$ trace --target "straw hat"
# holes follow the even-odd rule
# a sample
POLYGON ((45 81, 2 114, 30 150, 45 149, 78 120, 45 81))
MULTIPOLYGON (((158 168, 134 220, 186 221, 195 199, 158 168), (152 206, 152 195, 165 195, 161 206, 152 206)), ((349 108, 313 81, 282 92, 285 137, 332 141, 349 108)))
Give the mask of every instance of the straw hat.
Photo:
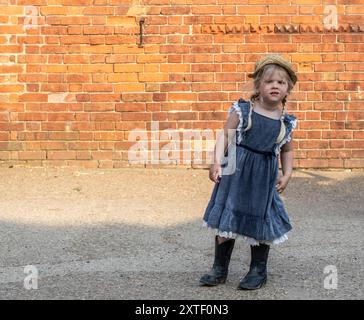
POLYGON ((256 62, 255 67, 254 73, 248 74, 249 79, 250 78, 255 78, 258 73, 265 65, 270 64, 276 64, 284 68, 288 73, 294 85, 297 81, 297 77, 294 71, 290 62, 286 61, 281 55, 277 54, 269 54, 256 62))

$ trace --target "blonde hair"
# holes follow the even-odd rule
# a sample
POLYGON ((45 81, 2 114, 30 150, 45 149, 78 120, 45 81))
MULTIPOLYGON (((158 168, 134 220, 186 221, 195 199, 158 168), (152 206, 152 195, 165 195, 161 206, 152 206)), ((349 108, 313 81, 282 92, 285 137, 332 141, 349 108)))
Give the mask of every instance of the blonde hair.
MULTIPOLYGON (((268 64, 262 68, 254 79, 254 84, 255 92, 251 95, 250 100, 251 101, 247 127, 244 131, 249 130, 252 126, 252 122, 251 117, 255 101, 258 101, 260 96, 259 88, 262 80, 269 71, 272 70, 284 71, 285 75, 288 85, 288 93, 291 91, 294 85, 291 79, 285 69, 277 65, 273 64, 268 64)), ((286 107, 285 109, 286 101, 286 97, 284 97, 282 101, 282 114, 280 118, 280 132, 276 140, 276 143, 280 143, 284 139, 286 132, 286 127, 284 123, 284 119, 286 112, 286 107)))

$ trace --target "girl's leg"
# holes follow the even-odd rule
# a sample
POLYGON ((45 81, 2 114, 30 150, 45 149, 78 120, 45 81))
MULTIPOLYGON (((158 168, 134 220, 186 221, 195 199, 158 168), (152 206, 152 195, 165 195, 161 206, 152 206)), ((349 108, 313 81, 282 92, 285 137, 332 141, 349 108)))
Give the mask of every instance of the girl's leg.
POLYGON ((215 236, 215 256, 213 266, 210 272, 202 276, 200 280, 200 285, 205 286, 214 286, 221 283, 225 283, 228 273, 228 268, 235 241, 234 239, 230 239, 217 236, 215 236))
POLYGON ((220 244, 226 241, 232 240, 232 239, 219 236, 217 236, 218 242, 218 244, 220 244))

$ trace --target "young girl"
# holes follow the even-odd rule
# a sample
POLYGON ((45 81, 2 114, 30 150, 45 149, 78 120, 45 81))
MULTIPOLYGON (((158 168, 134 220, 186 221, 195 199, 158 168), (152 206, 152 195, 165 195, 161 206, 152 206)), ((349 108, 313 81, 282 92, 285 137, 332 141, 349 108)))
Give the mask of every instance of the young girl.
POLYGON ((270 54, 255 63, 255 72, 247 76, 253 78, 255 91, 248 102, 241 98, 238 102, 234 102, 228 112, 229 116, 224 127, 224 134, 218 138, 215 148, 215 162, 210 166, 209 175, 210 179, 215 182, 214 188, 203 218, 205 226, 215 229, 216 233, 215 242, 215 258, 211 271, 200 278, 200 285, 213 286, 225 282, 227 277, 229 264, 236 237, 241 235, 251 244, 251 260, 249 272, 240 282, 238 288, 248 290, 257 289, 264 285, 267 279, 267 262, 269 249, 271 244, 279 244, 287 239, 287 234, 292 228, 283 203, 279 195, 286 188, 292 174, 293 158, 292 132, 296 125, 296 117, 287 113, 285 109, 286 99, 298 79, 289 62, 285 60, 279 54, 270 54), (224 172, 224 166, 222 160, 227 151, 229 129, 236 131, 236 151, 234 157, 228 156, 228 162, 236 161, 235 171, 231 174, 224 172), (278 157, 280 153, 283 176, 278 178, 278 157))

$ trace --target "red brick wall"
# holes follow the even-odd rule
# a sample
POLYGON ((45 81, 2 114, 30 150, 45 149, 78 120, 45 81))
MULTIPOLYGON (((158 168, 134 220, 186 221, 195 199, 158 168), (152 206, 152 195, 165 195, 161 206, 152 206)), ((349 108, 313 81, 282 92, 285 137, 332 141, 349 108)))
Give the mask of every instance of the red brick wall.
MULTIPOLYGON (((147 135, 148 155, 169 143, 168 136, 157 138, 151 127, 157 122, 160 132, 170 128, 180 135, 187 132, 222 128, 231 101, 240 97, 249 98, 251 80, 245 75, 254 69, 254 62, 264 54, 276 52, 281 53, 292 62, 299 80, 288 102, 288 111, 298 116, 299 124, 295 134, 295 168, 364 168, 364 58, 364 6, 362 0, 294 0, 290 1, 266 0, 18 0, 0 0, 0 161, 3 167, 20 164, 41 166, 121 167, 130 165, 127 151, 136 143, 130 140, 130 133, 137 128, 147 135), (140 45, 139 22, 141 17, 145 17, 142 46, 140 45)), ((206 167, 205 163, 183 162, 182 151, 189 152, 181 143, 176 145, 176 159, 170 165, 206 167)))

